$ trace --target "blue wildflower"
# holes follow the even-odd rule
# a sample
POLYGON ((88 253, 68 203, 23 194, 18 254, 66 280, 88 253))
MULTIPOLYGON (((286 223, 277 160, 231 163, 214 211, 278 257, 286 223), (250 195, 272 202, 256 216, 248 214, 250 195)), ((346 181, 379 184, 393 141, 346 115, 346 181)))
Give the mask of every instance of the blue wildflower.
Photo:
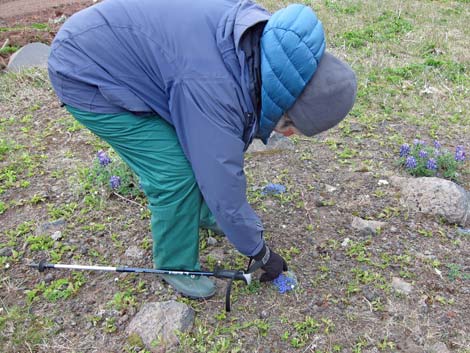
POLYGON ((111 159, 109 157, 103 150, 101 150, 97 152, 97 156, 100 164, 101 166, 105 166, 111 163, 111 159))
POLYGON ((420 145, 424 146, 426 143, 423 141, 418 139, 414 139, 414 142, 413 142, 415 146, 419 146, 420 145))
POLYGON ((278 288, 279 293, 283 294, 294 289, 295 289, 296 283, 295 279, 289 277, 281 273, 277 278, 273 280, 273 284, 278 288))
POLYGON ((115 175, 111 176, 109 181, 112 189, 118 189, 121 184, 121 178, 118 176, 113 176, 115 175))
POLYGON ((276 194, 281 194, 285 192, 286 191, 286 187, 280 184, 276 184, 270 183, 264 187, 261 193, 263 194, 261 195, 276 194))
POLYGON ((405 162, 405 167, 408 169, 412 169, 416 167, 417 165, 416 159, 412 156, 408 156, 405 162))
POLYGON ((410 151, 410 146, 407 144, 403 144, 400 148, 400 157, 405 157, 409 155, 410 151))
POLYGON ((464 147, 460 145, 456 147, 455 156, 455 160, 459 162, 461 162, 465 161, 466 157, 464 149, 464 147))
POLYGON ((429 170, 437 170, 438 167, 437 164, 436 160, 433 158, 429 158, 427 162, 426 168, 429 170))
POLYGON ((441 146, 441 145, 438 140, 434 140, 434 146, 436 150, 440 150, 441 146))
POLYGON ((420 150, 419 155, 419 157, 424 159, 428 157, 428 152, 424 150, 420 150))

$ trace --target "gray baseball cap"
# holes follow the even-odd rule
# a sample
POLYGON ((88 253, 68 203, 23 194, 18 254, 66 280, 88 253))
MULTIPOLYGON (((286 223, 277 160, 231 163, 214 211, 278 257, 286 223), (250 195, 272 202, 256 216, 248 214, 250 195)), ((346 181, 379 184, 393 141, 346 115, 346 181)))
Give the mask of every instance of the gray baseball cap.
POLYGON ((296 128, 306 136, 311 136, 331 128, 344 119, 354 104, 357 90, 356 76, 350 66, 340 60, 328 52, 325 52, 314 75, 292 107, 287 112, 288 117, 292 120, 296 128))

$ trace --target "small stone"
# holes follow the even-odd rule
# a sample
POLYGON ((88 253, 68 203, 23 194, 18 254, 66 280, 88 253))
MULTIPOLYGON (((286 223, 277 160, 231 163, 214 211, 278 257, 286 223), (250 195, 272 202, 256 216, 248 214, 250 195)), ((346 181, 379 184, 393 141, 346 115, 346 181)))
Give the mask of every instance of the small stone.
POLYGON ((352 225, 351 223, 352 228, 359 231, 361 235, 367 236, 371 235, 375 235, 379 229, 384 227, 386 224, 385 222, 366 220, 353 216, 352 225))
POLYGON ((264 145, 261 140, 255 139, 251 144, 246 153, 255 153, 272 152, 288 150, 294 150, 294 142, 281 134, 273 133, 269 139, 267 145, 264 145))
POLYGON ((54 275, 51 273, 47 273, 44 277, 44 281, 46 284, 50 284, 54 279, 54 275))
POLYGON ((441 342, 437 342, 426 350, 427 352, 432 353, 450 353, 450 352, 445 343, 441 342))
POLYGON ((392 287, 397 291, 407 295, 411 293, 412 291, 412 285, 398 277, 393 277, 392 280, 392 287))
POLYGON ((11 248, 7 247, 0 249, 0 257, 8 257, 13 255, 13 250, 11 248))
POLYGON ((327 192, 331 193, 336 191, 337 189, 336 187, 326 184, 325 183, 325 188, 327 192))
POLYGON ((386 180, 381 179, 381 180, 378 181, 378 185, 381 186, 389 185, 389 182, 386 180))
POLYGON ((342 247, 347 247, 350 241, 350 240, 349 238, 345 238, 341 244, 342 247))
POLYGON ((144 253, 144 251, 138 247, 136 246, 130 246, 125 252, 125 256, 131 258, 136 259, 140 259, 143 257, 144 253))
POLYGON ((210 236, 207 239, 207 244, 211 246, 213 246, 217 244, 218 242, 219 241, 215 238, 210 236))
POLYGON ((60 231, 55 231, 51 236, 51 238, 55 241, 57 241, 61 239, 62 237, 62 232, 60 231))
POLYGON ((269 316, 269 312, 265 310, 263 310, 259 315, 260 319, 267 319, 269 316))

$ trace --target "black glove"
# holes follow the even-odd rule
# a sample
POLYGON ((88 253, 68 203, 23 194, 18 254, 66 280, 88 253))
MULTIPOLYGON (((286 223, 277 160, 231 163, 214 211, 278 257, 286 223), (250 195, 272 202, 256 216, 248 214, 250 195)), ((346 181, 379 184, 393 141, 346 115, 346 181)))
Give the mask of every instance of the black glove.
POLYGON ((260 266, 265 272, 260 276, 260 282, 264 282, 271 281, 278 277, 283 271, 287 271, 288 269, 286 261, 279 255, 264 245, 261 251, 256 255, 251 258, 256 261, 254 265, 256 267, 260 266))

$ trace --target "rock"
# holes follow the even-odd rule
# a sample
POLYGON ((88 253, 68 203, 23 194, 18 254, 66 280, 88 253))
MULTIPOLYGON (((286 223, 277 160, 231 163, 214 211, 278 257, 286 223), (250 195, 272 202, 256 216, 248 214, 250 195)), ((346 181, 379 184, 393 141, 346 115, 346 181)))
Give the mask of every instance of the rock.
POLYGON ((36 42, 27 44, 12 55, 7 66, 7 71, 11 71, 18 72, 31 67, 37 67, 46 68, 48 59, 50 52, 50 47, 42 43, 36 42))
POLYGON ((61 239, 62 237, 62 232, 60 231, 55 231, 51 236, 51 238, 55 241, 57 241, 61 239))
POLYGON ((450 352, 446 345, 442 342, 438 342, 433 345, 425 348, 427 353, 450 353, 450 352))
POLYGON ((47 233, 52 235, 53 234, 57 231, 61 231, 65 228, 66 224, 65 220, 61 219, 55 221, 42 224, 36 229, 36 235, 41 235, 47 233))
POLYGON ((253 140, 252 144, 248 147, 247 153, 259 153, 273 151, 294 150, 294 143, 288 138, 280 134, 274 132, 269 139, 267 145, 264 145, 262 141, 258 139, 253 140))
POLYGON ((444 218, 449 223, 459 224, 464 227, 470 224, 470 197, 468 192, 458 185, 448 180, 434 177, 410 178, 392 177, 391 180, 393 184, 401 189, 401 201, 404 206, 414 211, 444 218))
POLYGON ((347 247, 350 241, 350 239, 348 238, 346 238, 342 241, 341 246, 343 247, 347 247))
POLYGON ((361 232, 362 234, 367 235, 369 234, 374 235, 376 234, 379 228, 382 228, 387 224, 384 222, 365 220, 358 217, 353 216, 352 225, 351 223, 352 228, 361 232))
POLYGON ((209 236, 207 239, 207 244, 211 246, 212 246, 216 245, 218 241, 216 240, 218 239, 209 236))
POLYGON ((392 287, 397 291, 403 293, 407 295, 411 293, 412 291, 412 285, 405 281, 397 277, 393 277, 392 280, 392 287))
POLYGON ((187 332, 192 328, 194 322, 195 314, 194 310, 185 304, 174 301, 167 301, 165 302, 153 302, 144 304, 140 310, 127 327, 126 332, 129 336, 133 334, 137 334, 141 337, 143 342, 148 349, 154 352, 156 351, 155 342, 162 343, 168 347, 177 345, 179 341, 174 331, 187 332))
POLYGON ((7 247, 0 249, 0 257, 8 257, 13 255, 13 250, 11 248, 7 247))
POLYGON ((325 190, 330 193, 332 193, 336 191, 337 189, 336 187, 326 184, 325 185, 325 190))
POLYGON ((130 246, 125 252, 125 256, 130 258, 137 259, 141 259, 144 255, 144 251, 138 247, 136 246, 130 246))

